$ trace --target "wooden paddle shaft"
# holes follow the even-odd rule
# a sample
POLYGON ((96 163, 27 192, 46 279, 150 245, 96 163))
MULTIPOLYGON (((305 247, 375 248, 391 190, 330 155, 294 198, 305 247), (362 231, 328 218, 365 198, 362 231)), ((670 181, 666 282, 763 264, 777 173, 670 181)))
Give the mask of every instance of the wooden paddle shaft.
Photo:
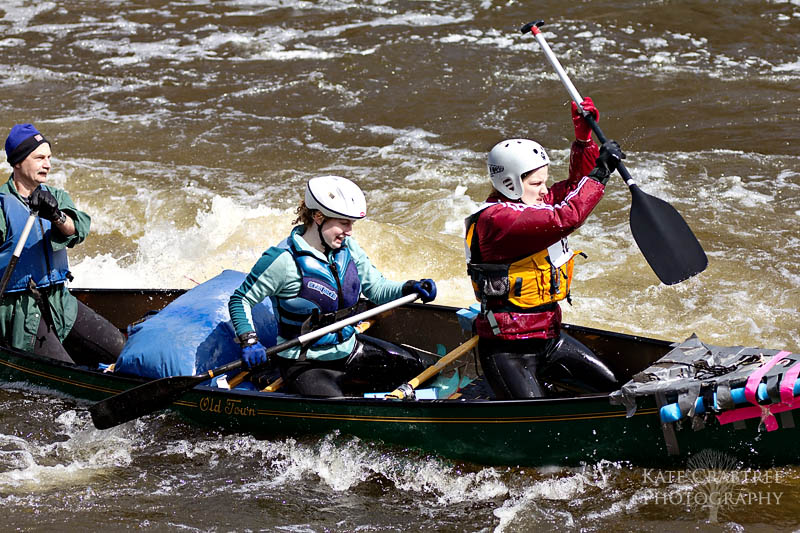
MULTIPOLYGON (((479 337, 476 335, 471 338, 444 356, 435 364, 429 367, 417 376, 406 383, 411 389, 414 389, 443 370, 450 364, 472 349, 478 343, 479 337)), ((401 387, 386 395, 386 398, 404 399, 407 395, 401 387)))

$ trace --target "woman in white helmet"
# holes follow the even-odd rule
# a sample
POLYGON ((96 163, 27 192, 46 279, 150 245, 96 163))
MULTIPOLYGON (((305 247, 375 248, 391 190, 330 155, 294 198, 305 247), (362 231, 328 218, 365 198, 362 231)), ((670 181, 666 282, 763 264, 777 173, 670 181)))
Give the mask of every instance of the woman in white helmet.
MULTIPOLYGON (((616 386, 615 376, 587 348, 561 332, 561 312, 558 301, 569 298, 574 256, 567 243, 567 236, 582 225, 603 195, 606 181, 624 155, 615 142, 609 141, 600 151, 591 136, 591 130, 574 103, 572 112, 576 138, 571 147, 569 177, 547 188, 550 159, 541 144, 529 139, 509 139, 496 144, 489 153, 487 164, 494 190, 485 201, 465 222, 468 271, 482 309, 475 322, 483 371, 496 396, 503 399, 546 397, 550 385, 556 380, 588 390, 613 390, 616 386)), ((589 97, 581 105, 598 120, 600 114, 589 97)))
MULTIPOLYGON (((416 291, 425 303, 436 297, 436 284, 430 279, 395 282, 384 278, 352 236, 353 224, 366 216, 366 202, 362 190, 350 180, 336 176, 324 176, 308 180, 303 200, 296 211, 295 227, 287 239, 266 251, 255 265, 243 283, 230 298, 229 309, 235 331, 243 350, 243 360, 249 368, 267 363, 266 349, 258 340, 251 317, 251 307, 270 297, 278 323, 279 342, 297 337, 303 332, 330 324, 352 314, 361 294, 376 304, 382 304, 416 291)), ((291 348, 278 354, 277 363, 290 391, 303 395, 331 397, 346 394, 388 390, 425 369, 420 355, 356 332, 351 325, 326 335, 309 346, 291 348)))

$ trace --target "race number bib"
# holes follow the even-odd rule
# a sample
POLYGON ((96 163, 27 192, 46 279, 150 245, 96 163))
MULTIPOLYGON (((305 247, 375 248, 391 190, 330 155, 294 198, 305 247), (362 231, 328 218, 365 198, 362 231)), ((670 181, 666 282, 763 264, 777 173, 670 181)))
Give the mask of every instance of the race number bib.
POLYGON ((570 249, 568 243, 567 238, 562 238, 561 240, 548 247, 548 254, 553 267, 558 268, 568 262, 573 257, 573 253, 570 249))

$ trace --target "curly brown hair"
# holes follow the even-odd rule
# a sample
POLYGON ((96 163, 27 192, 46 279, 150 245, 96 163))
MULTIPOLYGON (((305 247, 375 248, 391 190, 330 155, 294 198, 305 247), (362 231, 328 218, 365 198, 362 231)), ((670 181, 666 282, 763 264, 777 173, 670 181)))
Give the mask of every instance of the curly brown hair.
POLYGON ((298 206, 295 211, 297 218, 291 224, 296 224, 299 222, 307 226, 311 225, 313 221, 313 214, 316 210, 309 209, 306 205, 303 199, 298 206))

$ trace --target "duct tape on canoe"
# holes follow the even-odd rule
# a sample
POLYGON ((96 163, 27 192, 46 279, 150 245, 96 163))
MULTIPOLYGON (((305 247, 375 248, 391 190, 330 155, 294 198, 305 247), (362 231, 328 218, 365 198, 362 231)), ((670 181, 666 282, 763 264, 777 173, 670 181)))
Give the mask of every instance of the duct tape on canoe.
POLYGON ((777 428, 770 414, 800 407, 800 398, 794 399, 800 392, 800 383, 797 378, 800 373, 800 355, 784 351, 740 347, 722 347, 705 344, 693 335, 635 376, 618 391, 611 394, 612 404, 625 405, 629 418, 636 412, 637 400, 647 397, 658 398, 662 422, 667 423, 691 417, 694 430, 703 427, 703 416, 709 413, 715 414, 720 424, 761 416, 769 431, 777 428))

